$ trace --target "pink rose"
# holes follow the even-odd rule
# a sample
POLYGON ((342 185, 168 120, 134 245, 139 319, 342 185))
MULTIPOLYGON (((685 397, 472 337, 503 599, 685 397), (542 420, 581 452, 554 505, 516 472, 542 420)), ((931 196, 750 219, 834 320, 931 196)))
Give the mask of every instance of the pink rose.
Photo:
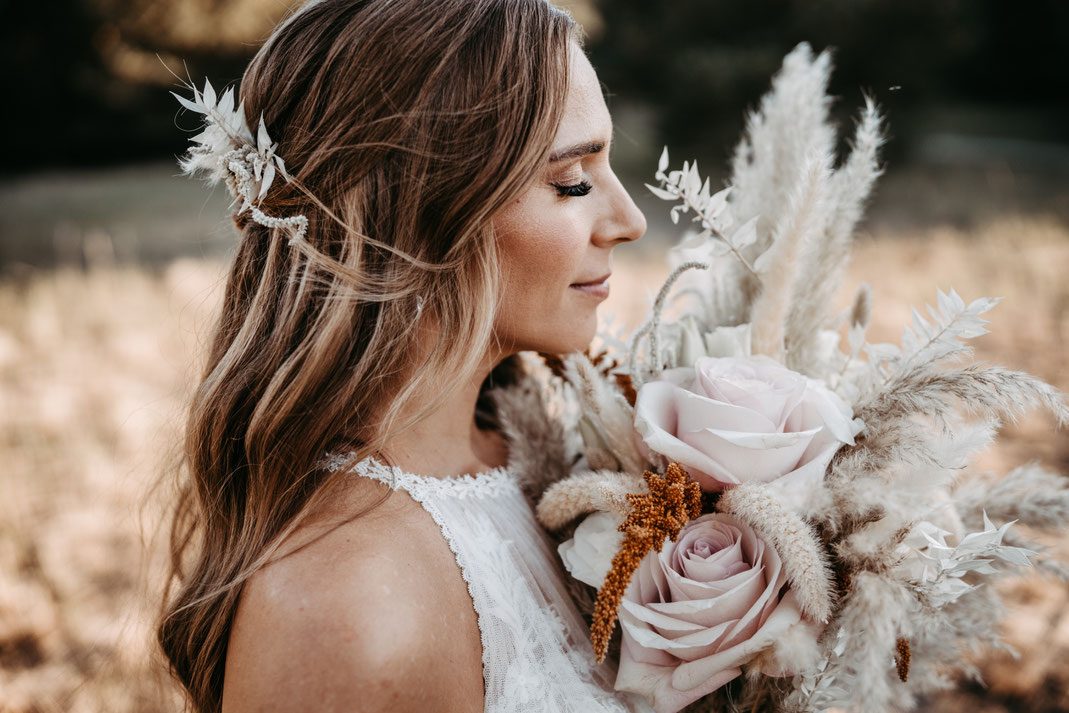
POLYGON ((635 429, 647 448, 685 467, 705 491, 718 491, 745 482, 776 482, 790 504, 795 504, 814 483, 820 482, 835 451, 844 443, 853 444, 861 425, 844 402, 822 384, 783 367, 765 356, 745 358, 699 358, 693 368, 671 369, 639 389, 635 410, 635 429))
MULTIPOLYGON (((615 688, 643 695, 658 713, 673 713, 731 681, 741 673, 741 666, 766 649, 802 619, 792 592, 782 593, 786 578, 779 555, 745 524, 730 515, 715 513, 696 518, 683 528, 675 542, 667 541, 660 553, 651 553, 642 561, 622 601, 619 615, 623 634, 621 660, 615 688)), ((772 676, 782 671, 765 671, 772 676)))

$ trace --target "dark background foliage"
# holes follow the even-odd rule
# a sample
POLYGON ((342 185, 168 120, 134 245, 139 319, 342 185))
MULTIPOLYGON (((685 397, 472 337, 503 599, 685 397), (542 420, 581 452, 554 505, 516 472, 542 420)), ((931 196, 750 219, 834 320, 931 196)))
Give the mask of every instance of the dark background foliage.
MULTIPOLYGON (((903 160, 942 149, 994 153, 1010 161, 1042 165, 1064 161, 1069 141, 1069 82, 1065 47, 1069 46, 1069 3, 1059 0, 675 0, 590 0, 567 3, 588 29, 588 48, 614 103, 642 110, 652 130, 651 144, 669 143, 695 155, 724 156, 742 125, 741 108, 755 104, 785 53, 801 40, 818 49, 834 47, 836 70, 832 87, 844 119, 859 105, 861 89, 875 97, 890 115, 894 136, 888 156, 903 160), (971 139, 948 147, 937 138, 946 134, 971 139)), ((217 86, 236 80, 260 41, 293 4, 275 0, 55 0, 28 2, 4 0, 0 50, 7 77, 5 175, 49 167, 99 166, 181 153, 186 136, 175 129, 176 105, 166 90, 178 87, 164 66, 200 81, 207 75, 217 86)), ((179 117, 178 125, 194 129, 194 121, 179 117)))

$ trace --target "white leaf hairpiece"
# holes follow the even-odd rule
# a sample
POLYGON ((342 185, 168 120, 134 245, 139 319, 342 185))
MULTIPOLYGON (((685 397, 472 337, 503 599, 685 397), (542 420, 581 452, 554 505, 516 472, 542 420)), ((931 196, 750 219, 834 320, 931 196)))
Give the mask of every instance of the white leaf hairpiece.
POLYGON ((203 173, 211 186, 224 181, 236 201, 242 202, 237 214, 250 209, 253 220, 266 227, 293 230, 289 243, 293 244, 302 239, 307 232, 308 220, 304 214, 281 218, 267 215, 258 206, 270 188, 277 173, 288 183, 292 180, 281 157, 276 155, 277 143, 271 142, 262 113, 255 138, 246 124, 243 101, 235 108, 234 88, 228 88, 219 98, 209 81, 205 80, 204 91, 200 92, 193 85, 193 101, 171 92, 184 108, 204 116, 204 130, 192 139, 193 144, 185 157, 179 159, 179 165, 185 175, 203 173))

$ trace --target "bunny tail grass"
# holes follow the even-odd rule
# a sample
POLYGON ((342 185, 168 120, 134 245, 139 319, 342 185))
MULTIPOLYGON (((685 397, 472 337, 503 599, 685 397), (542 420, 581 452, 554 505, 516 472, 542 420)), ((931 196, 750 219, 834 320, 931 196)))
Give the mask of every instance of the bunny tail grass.
POLYGON ((791 588, 795 593, 802 611, 811 621, 827 622, 832 612, 833 589, 831 573, 822 553, 823 549, 820 541, 810 527, 796 514, 784 507, 765 484, 744 484, 726 491, 718 502, 718 509, 739 518, 762 536, 779 554, 783 562, 791 588))

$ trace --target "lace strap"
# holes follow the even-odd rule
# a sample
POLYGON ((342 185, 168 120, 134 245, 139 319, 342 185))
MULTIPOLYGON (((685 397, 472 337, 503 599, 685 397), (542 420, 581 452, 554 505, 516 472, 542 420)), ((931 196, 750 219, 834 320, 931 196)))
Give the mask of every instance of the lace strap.
MULTIPOLYGON (((479 498, 498 497, 515 492, 520 488, 516 479, 506 468, 498 467, 472 475, 439 478, 409 473, 397 466, 388 466, 369 456, 352 466, 348 472, 382 482, 394 490, 404 490, 421 503, 427 497, 442 496, 460 498, 479 498)), ((333 455, 328 457, 324 467, 331 472, 336 472, 351 462, 351 458, 344 455, 333 455)))

